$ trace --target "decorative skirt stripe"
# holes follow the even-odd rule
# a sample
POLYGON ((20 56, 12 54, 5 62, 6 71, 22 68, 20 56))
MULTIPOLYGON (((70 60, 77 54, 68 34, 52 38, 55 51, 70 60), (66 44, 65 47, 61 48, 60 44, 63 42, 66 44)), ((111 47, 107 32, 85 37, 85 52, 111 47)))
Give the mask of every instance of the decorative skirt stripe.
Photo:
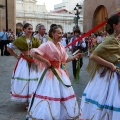
POLYGON ((13 77, 12 78, 12 79, 25 81, 38 81, 38 78, 31 78, 29 79, 25 78, 13 77))
POLYGON ((11 97, 23 98, 31 98, 32 95, 22 96, 24 95, 12 94, 11 92, 9 93, 13 96, 11 97))
POLYGON ((14 68, 14 75, 16 71, 16 69, 17 67, 19 62, 20 58, 19 58, 14 68))
POLYGON ((35 97, 38 98, 45 99, 45 100, 58 101, 66 101, 70 99, 75 98, 75 95, 72 95, 65 98, 56 98, 45 96, 37 95, 36 93, 35 97))
MULTIPOLYGON (((85 102, 87 102, 91 103, 95 105, 99 108, 102 109, 106 109, 111 110, 116 112, 120 112, 120 108, 114 107, 115 106, 104 105, 98 104, 100 103, 96 101, 88 98, 85 98, 85 102)), ((86 96, 85 92, 84 94, 83 92, 83 96, 86 96)))

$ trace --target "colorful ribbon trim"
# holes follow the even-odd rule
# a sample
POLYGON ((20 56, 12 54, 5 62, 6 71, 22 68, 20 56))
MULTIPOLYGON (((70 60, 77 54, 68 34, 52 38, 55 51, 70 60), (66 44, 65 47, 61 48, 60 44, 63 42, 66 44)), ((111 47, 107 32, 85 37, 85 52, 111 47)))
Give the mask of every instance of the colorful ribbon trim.
POLYGON ((89 98, 86 98, 86 93, 83 93, 82 97, 83 95, 85 98, 85 102, 87 102, 95 105, 99 108, 102 109, 106 109, 111 110, 116 112, 120 112, 120 108, 114 107, 115 106, 110 106, 105 104, 103 105, 101 104, 97 101, 93 100, 89 98))
MULTIPOLYGON (((43 72, 41 77, 39 81, 38 82, 37 86, 32 98, 30 106, 28 111, 30 112, 31 108, 33 104, 36 93, 37 90, 39 85, 42 81, 47 71, 47 69, 45 69, 44 72, 43 72)), ((71 87, 73 85, 65 85, 56 71, 52 65, 50 68, 54 74, 61 83, 67 87, 71 87)))
POLYGON ((76 77, 74 83, 75 84, 76 84, 80 76, 79 77, 80 69, 80 57, 77 62, 79 62, 77 64, 76 77))
POLYGON ((30 58, 28 58, 21 54, 20 57, 21 57, 27 61, 30 62, 35 62, 35 60, 30 58))
POLYGON ((55 68, 59 68, 66 69, 66 63, 59 61, 50 61, 51 65, 55 68))
POLYGON ((37 95, 36 93, 35 97, 38 98, 47 100, 56 101, 66 101, 70 99, 75 98, 75 95, 74 94, 64 98, 55 98, 47 96, 37 95))
POLYGON ((31 98, 32 94, 26 95, 13 94, 12 93, 11 91, 10 93, 12 97, 21 98, 31 98))
POLYGON ((16 71, 16 67, 17 68, 20 58, 22 58, 29 62, 35 62, 35 60, 27 58, 23 55, 21 53, 20 57, 17 62, 14 69, 14 75, 16 71))
POLYGON ((20 58, 19 58, 15 66, 14 70, 14 74, 15 76, 16 69, 18 65, 20 58))
POLYGON ((46 68, 42 74, 42 76, 41 76, 39 81, 38 82, 36 89, 32 97, 29 109, 28 111, 30 112, 31 108, 33 104, 36 93, 37 90, 39 85, 43 79, 47 71, 47 70, 46 68))
POLYGON ((56 77, 59 81, 60 82, 67 87, 71 87, 73 85, 68 85, 64 84, 62 80, 52 65, 50 68, 56 77))

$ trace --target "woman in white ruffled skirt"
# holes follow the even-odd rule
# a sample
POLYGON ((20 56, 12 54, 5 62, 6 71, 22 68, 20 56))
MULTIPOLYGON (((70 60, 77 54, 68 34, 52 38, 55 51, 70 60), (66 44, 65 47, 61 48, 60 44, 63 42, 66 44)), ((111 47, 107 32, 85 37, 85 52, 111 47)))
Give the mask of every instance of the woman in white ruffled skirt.
POLYGON ((12 75, 11 84, 11 92, 10 90, 11 96, 11 100, 19 102, 25 102, 25 106, 29 106, 26 104, 28 104, 33 92, 36 87, 36 86, 38 79, 38 69, 37 65, 36 65, 34 60, 30 55, 30 51, 32 48, 36 48, 40 46, 40 41, 37 39, 31 36, 33 31, 33 28, 31 24, 27 23, 23 26, 24 33, 25 31, 25 36, 18 37, 18 38, 13 41, 14 42, 7 45, 7 49, 10 53, 12 55, 18 60, 16 64, 12 75), (20 51, 20 53, 19 55, 15 52, 15 48, 16 49, 20 51))
POLYGON ((71 85, 71 83, 65 68, 66 64, 66 62, 72 61, 74 59, 79 57, 80 55, 80 53, 79 53, 74 56, 68 57, 66 53, 66 51, 64 47, 60 42, 62 35, 62 31, 60 27, 56 26, 52 28, 51 28, 49 33, 51 38, 53 38, 53 40, 51 41, 49 41, 43 44, 38 48, 36 49, 32 49, 31 52, 32 56, 36 58, 37 59, 36 62, 38 63, 38 67, 40 71, 40 79, 45 69, 46 70, 47 68, 47 71, 44 76, 40 83, 38 83, 38 86, 31 100, 28 111, 28 116, 27 116, 29 120, 34 120, 32 119, 41 120, 72 120, 74 119, 75 120, 79 118, 79 113, 78 106, 75 94, 71 85), (52 65, 61 79, 61 81, 57 78, 50 68, 48 68, 52 65), (65 86, 68 85, 69 85, 69 87, 65 86))
POLYGON ((94 51, 90 57, 90 60, 87 68, 88 70, 91 74, 92 78, 85 89, 83 93, 83 94, 80 107, 80 120, 120 120, 120 67, 120 39, 119 41, 118 36, 120 33, 120 15, 114 15, 108 19, 106 27, 106 30, 109 34, 103 41, 94 51))

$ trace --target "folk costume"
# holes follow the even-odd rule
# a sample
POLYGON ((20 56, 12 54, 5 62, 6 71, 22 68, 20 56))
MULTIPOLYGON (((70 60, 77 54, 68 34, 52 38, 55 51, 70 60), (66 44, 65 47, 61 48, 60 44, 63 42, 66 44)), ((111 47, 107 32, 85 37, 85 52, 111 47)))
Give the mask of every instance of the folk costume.
POLYGON ((17 62, 12 75, 11 84, 11 100, 16 101, 23 102, 27 102, 28 100, 28 103, 34 90, 37 83, 38 77, 38 70, 37 66, 34 61, 34 59, 30 56, 30 52, 31 48, 37 48, 40 44, 39 40, 33 37, 32 36, 30 40, 25 37, 26 36, 22 36, 20 37, 13 41, 15 42, 9 44, 8 47, 14 50, 15 49, 17 49, 21 51, 20 57, 18 61, 17 62))
MULTIPOLYGON (((117 72, 111 72, 111 70, 109 68, 102 66, 98 64, 93 60, 90 60, 87 68, 90 73, 92 77, 92 78, 85 89, 83 93, 80 109, 80 115, 81 113, 80 120, 120 120, 120 78, 119 68, 115 71, 117 72)), ((93 54, 98 56, 114 64, 118 67, 120 67, 120 41, 119 41, 112 35, 108 36, 107 36, 102 43, 98 45, 98 47, 94 50, 93 54)))
MULTIPOLYGON (((44 58, 50 61, 51 64, 54 68, 60 77, 62 81, 62 82, 58 80, 54 73, 50 70, 52 69, 47 69, 47 71, 42 80, 38 86, 35 96, 32 99, 28 110, 29 112, 29 120, 33 120, 34 117, 37 120, 41 120, 39 119, 46 120, 56 120, 75 119, 75 120, 79 117, 78 106, 76 99, 76 97, 72 87, 67 87, 63 84, 70 85, 71 85, 71 83, 65 68, 67 57, 66 51, 63 45, 59 42, 60 49, 58 49, 52 41, 48 41, 47 43, 43 44, 38 48, 32 50, 33 57, 35 52, 42 56, 44 58), (33 99, 35 100, 33 101, 32 101, 33 99)), ((40 62, 40 61, 36 61, 38 64, 40 72, 40 76, 42 76, 43 73, 46 68, 46 66, 45 64, 40 62)))

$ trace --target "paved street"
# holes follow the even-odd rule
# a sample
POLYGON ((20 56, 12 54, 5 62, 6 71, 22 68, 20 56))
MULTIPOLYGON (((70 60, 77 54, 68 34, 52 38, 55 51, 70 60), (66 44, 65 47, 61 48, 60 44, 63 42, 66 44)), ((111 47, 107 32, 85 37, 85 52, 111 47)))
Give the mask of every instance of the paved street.
MULTIPOLYGON (((9 95, 10 89, 10 81, 12 73, 16 60, 15 61, 14 57, 10 56, 5 56, 1 57, 0 55, 0 120, 25 120, 26 110, 24 109, 24 105, 20 103, 12 102, 10 100, 10 93, 9 95)), ((88 62, 88 58, 86 57, 83 58, 84 62, 83 66, 81 70, 79 82, 75 85, 74 84, 74 89, 79 103, 80 103, 80 99, 82 95, 82 93, 84 89, 87 84, 89 79, 89 75, 88 74, 85 70, 86 66, 88 62)), ((71 67, 72 63, 71 62, 67 64, 67 68, 70 78, 72 81, 73 83, 72 65, 71 67)))

